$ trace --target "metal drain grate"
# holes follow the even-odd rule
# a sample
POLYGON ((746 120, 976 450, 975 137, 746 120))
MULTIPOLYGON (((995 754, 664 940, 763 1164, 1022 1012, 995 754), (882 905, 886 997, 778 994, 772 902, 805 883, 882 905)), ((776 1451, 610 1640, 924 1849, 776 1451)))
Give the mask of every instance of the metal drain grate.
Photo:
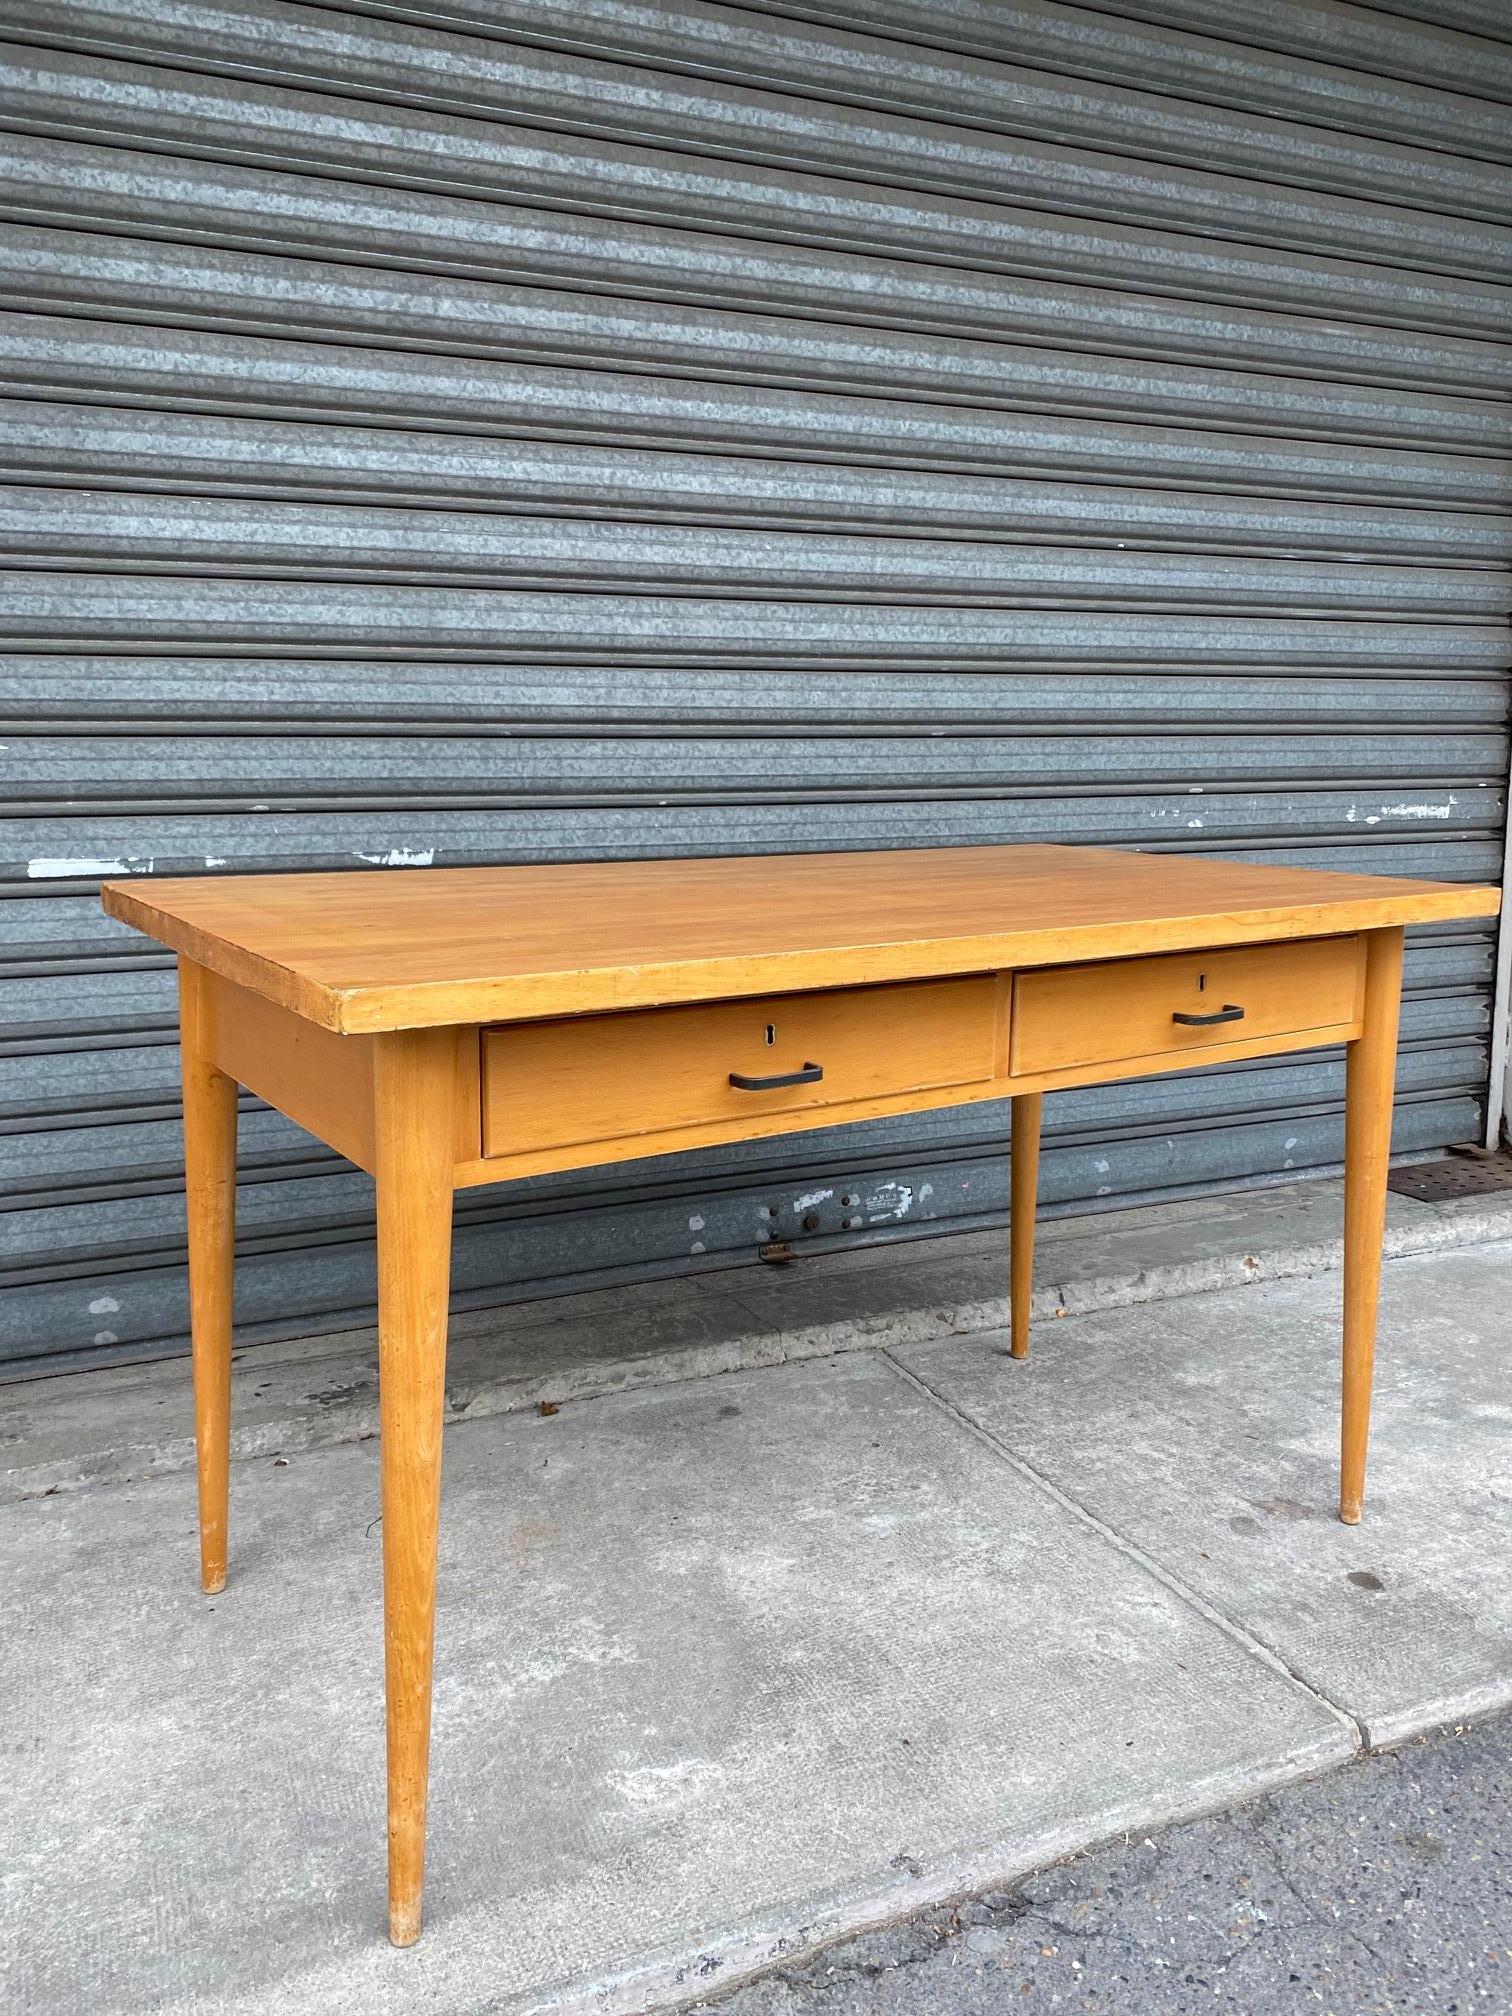
POLYGON ((1464 1155, 1452 1153, 1441 1161, 1402 1168, 1390 1173, 1388 1189, 1424 1202, 1439 1202, 1460 1197, 1512 1192, 1512 1153, 1504 1151, 1493 1155, 1464 1155))

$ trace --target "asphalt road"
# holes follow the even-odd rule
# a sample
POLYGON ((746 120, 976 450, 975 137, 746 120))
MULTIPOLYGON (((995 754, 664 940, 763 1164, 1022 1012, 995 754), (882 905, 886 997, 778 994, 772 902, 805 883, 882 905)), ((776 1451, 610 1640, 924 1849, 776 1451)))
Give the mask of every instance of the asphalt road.
POLYGON ((1324 2016, 1369 2016, 1378 2011, 1443 2016, 1512 2012, 1512 1714, 1481 1726, 1422 1739, 1220 1816, 1088 1852, 1016 1886, 823 1951, 805 1964, 752 1984, 717 2003, 718 2016, 1037 2016, 1043 2012, 1116 2012, 1116 2016, 1185 2016, 1185 2012, 1324 2012, 1324 2016))

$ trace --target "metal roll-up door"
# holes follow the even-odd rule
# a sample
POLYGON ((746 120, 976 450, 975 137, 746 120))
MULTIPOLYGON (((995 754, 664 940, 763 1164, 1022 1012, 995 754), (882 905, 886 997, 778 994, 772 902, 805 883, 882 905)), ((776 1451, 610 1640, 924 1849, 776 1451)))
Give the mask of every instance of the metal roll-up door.
MULTIPOLYGON (((0 86, 0 513, 4 534, 3 1219, 0 1367, 29 1372, 162 1350, 186 1324, 172 962, 98 913, 101 877, 757 851, 795 850, 1050 839, 1468 880, 1502 874, 1508 723, 1508 21, 1479 0, 1272 7, 1166 0, 1102 11, 1045 0, 825 0, 772 7, 533 0, 10 0, 0 86)), ((1007 1110, 986 1105, 470 1193, 459 1200, 455 1285, 466 1302, 751 1258, 774 1235, 803 1246, 999 1224, 1007 1209, 1007 1110)), ((1329 1168, 1341 1153, 1342 1056, 1326 1051, 1052 1098, 1042 1185, 1047 1209, 1084 1209, 1329 1168)), ((373 1298, 369 1181, 252 1100, 243 1108, 239 1312, 249 1336, 362 1318, 373 1298)), ((1485 1128, 1495 937, 1459 925, 1412 934, 1396 1144, 1423 1154, 1485 1128)))

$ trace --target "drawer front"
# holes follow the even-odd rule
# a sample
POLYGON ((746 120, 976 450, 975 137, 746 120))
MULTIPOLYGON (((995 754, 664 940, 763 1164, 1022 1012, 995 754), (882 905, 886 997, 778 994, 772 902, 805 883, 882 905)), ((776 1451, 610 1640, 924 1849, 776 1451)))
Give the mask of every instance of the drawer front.
POLYGON ((1175 954, 1019 973, 1014 984, 1012 1072, 1022 1076, 1083 1066, 1157 1057, 1177 1062, 1184 1054, 1294 1033, 1330 1032, 1359 1021, 1363 981, 1363 943, 1357 936, 1175 954))
MULTIPOLYGON (((808 1114, 843 1120, 848 1110, 925 1094, 992 1080, 1002 991, 992 975, 581 1017, 487 1028, 482 1037, 482 1124, 484 1157, 615 1147, 684 1130, 695 1139, 774 1131, 808 1114), (744 1089, 731 1083, 732 1074, 756 1083, 744 1089), (799 1081, 767 1087, 774 1077, 799 1081)), ((684 1144, 656 1139, 654 1152, 684 1144)))

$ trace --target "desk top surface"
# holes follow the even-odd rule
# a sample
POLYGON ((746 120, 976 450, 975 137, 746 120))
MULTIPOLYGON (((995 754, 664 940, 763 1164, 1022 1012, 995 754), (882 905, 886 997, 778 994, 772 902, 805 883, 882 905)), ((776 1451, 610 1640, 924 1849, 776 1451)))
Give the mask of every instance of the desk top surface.
POLYGON ((1210 860, 1042 844, 843 853, 155 880, 107 883, 101 897, 109 914, 327 1028, 350 1033, 517 1019, 1284 939, 1496 913, 1497 889, 1210 860))

